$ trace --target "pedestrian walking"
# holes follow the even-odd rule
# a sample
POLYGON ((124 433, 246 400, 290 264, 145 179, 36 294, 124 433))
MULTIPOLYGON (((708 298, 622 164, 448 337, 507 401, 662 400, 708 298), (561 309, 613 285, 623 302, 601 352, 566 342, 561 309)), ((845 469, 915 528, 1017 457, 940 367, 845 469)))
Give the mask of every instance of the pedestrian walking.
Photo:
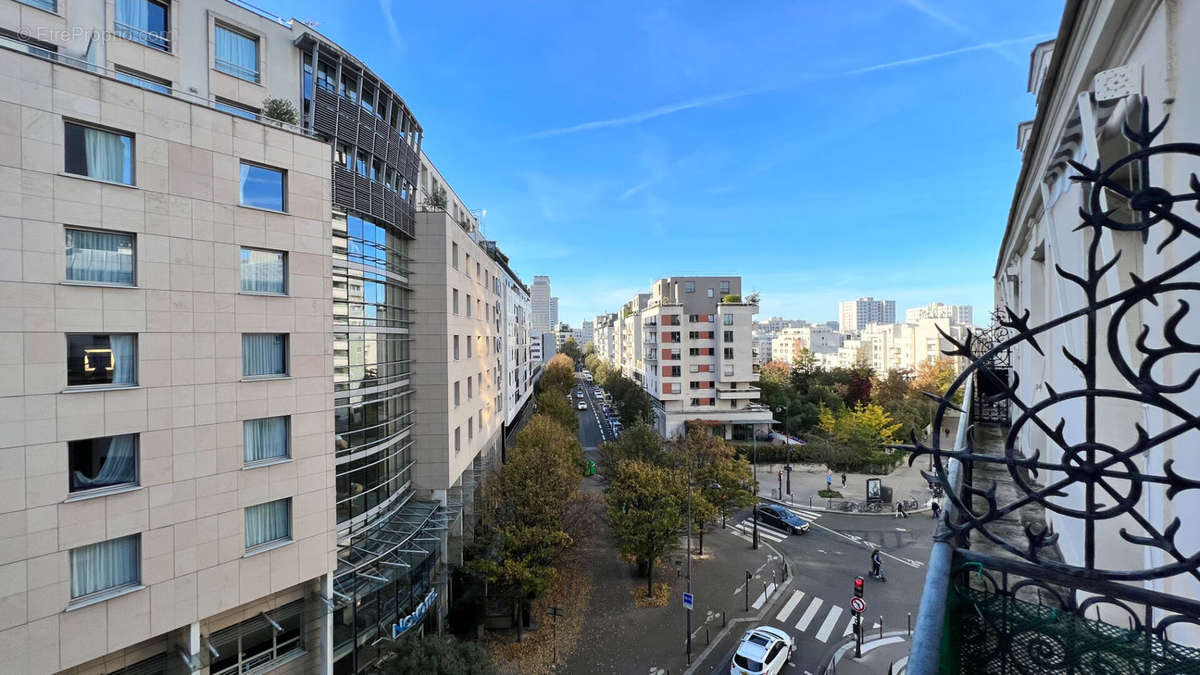
POLYGON ((842 488, 846 488, 847 478, 845 472, 841 472, 841 482, 842 488))
POLYGON ((939 518, 941 509, 939 502, 935 499, 931 501, 930 505, 932 516, 935 520, 939 518))
POLYGON ((910 517, 905 510, 905 505, 903 501, 897 503, 896 519, 901 517, 906 518, 910 517))
POLYGON ((827 490, 832 490, 832 471, 829 469, 827 469, 826 479, 827 483, 827 490))

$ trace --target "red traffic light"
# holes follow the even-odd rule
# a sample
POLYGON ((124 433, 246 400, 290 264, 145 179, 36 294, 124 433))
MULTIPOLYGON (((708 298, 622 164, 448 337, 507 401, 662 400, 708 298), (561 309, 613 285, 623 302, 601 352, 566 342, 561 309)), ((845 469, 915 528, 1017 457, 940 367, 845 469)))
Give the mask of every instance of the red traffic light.
POLYGON ((855 578, 854 583, 854 593, 855 597, 859 598, 863 598, 864 583, 864 579, 860 576, 855 578))

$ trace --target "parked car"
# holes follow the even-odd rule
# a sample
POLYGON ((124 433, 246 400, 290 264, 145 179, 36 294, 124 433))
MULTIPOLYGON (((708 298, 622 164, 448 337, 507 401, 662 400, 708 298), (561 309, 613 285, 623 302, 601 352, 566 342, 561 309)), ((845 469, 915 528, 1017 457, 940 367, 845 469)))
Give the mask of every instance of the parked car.
POLYGON ((582 400, 580 400, 577 405, 577 409, 580 410, 586 410, 587 408, 587 403, 582 400))
POLYGON ((760 503, 756 507, 760 523, 766 524, 792 534, 804 534, 810 529, 810 525, 807 521, 781 505, 760 503))
POLYGON ((779 675, 795 647, 795 640, 787 632, 771 626, 759 626, 748 631, 743 635, 730 665, 730 675, 779 675))

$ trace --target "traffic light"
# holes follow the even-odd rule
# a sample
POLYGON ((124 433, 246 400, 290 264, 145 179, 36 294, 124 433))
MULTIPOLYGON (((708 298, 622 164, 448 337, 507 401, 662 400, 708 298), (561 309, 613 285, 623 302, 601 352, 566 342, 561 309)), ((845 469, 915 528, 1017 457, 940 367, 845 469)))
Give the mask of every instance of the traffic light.
POLYGON ((855 578, 854 583, 854 593, 855 597, 859 598, 863 598, 864 584, 864 579, 860 576, 855 578))

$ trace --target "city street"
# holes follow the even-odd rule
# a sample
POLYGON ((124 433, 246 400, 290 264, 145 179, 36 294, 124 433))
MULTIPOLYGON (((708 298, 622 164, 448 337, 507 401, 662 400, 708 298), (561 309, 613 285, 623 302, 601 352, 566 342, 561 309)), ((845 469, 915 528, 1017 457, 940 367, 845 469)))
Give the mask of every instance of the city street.
MULTIPOLYGON (((934 523, 927 513, 906 518, 797 511, 813 525, 806 535, 789 535, 759 524, 760 540, 780 550, 790 562, 793 578, 773 591, 762 604, 761 619, 736 623, 700 657, 690 673, 726 673, 742 634, 750 627, 765 624, 781 628, 796 638, 797 648, 784 672, 818 673, 838 646, 852 639, 852 616, 850 604, 855 576, 862 575, 865 579, 863 626, 865 638, 895 631, 906 632, 909 612, 915 623, 934 523), (871 544, 881 547, 886 583, 869 578, 871 544)), ((713 532, 710 537, 735 537, 749 547, 751 539, 751 522, 748 517, 736 523, 737 527, 713 532)), ((745 593, 742 587, 730 589, 732 594, 745 593)))
POLYGON ((585 456, 589 459, 595 459, 595 450, 601 443, 613 440, 614 435, 603 413, 603 400, 594 394, 593 385, 583 379, 582 373, 576 372, 576 387, 571 393, 572 405, 576 406, 579 400, 574 393, 582 387, 586 397, 587 410, 576 410, 580 420, 580 429, 579 436, 585 452, 585 456))

